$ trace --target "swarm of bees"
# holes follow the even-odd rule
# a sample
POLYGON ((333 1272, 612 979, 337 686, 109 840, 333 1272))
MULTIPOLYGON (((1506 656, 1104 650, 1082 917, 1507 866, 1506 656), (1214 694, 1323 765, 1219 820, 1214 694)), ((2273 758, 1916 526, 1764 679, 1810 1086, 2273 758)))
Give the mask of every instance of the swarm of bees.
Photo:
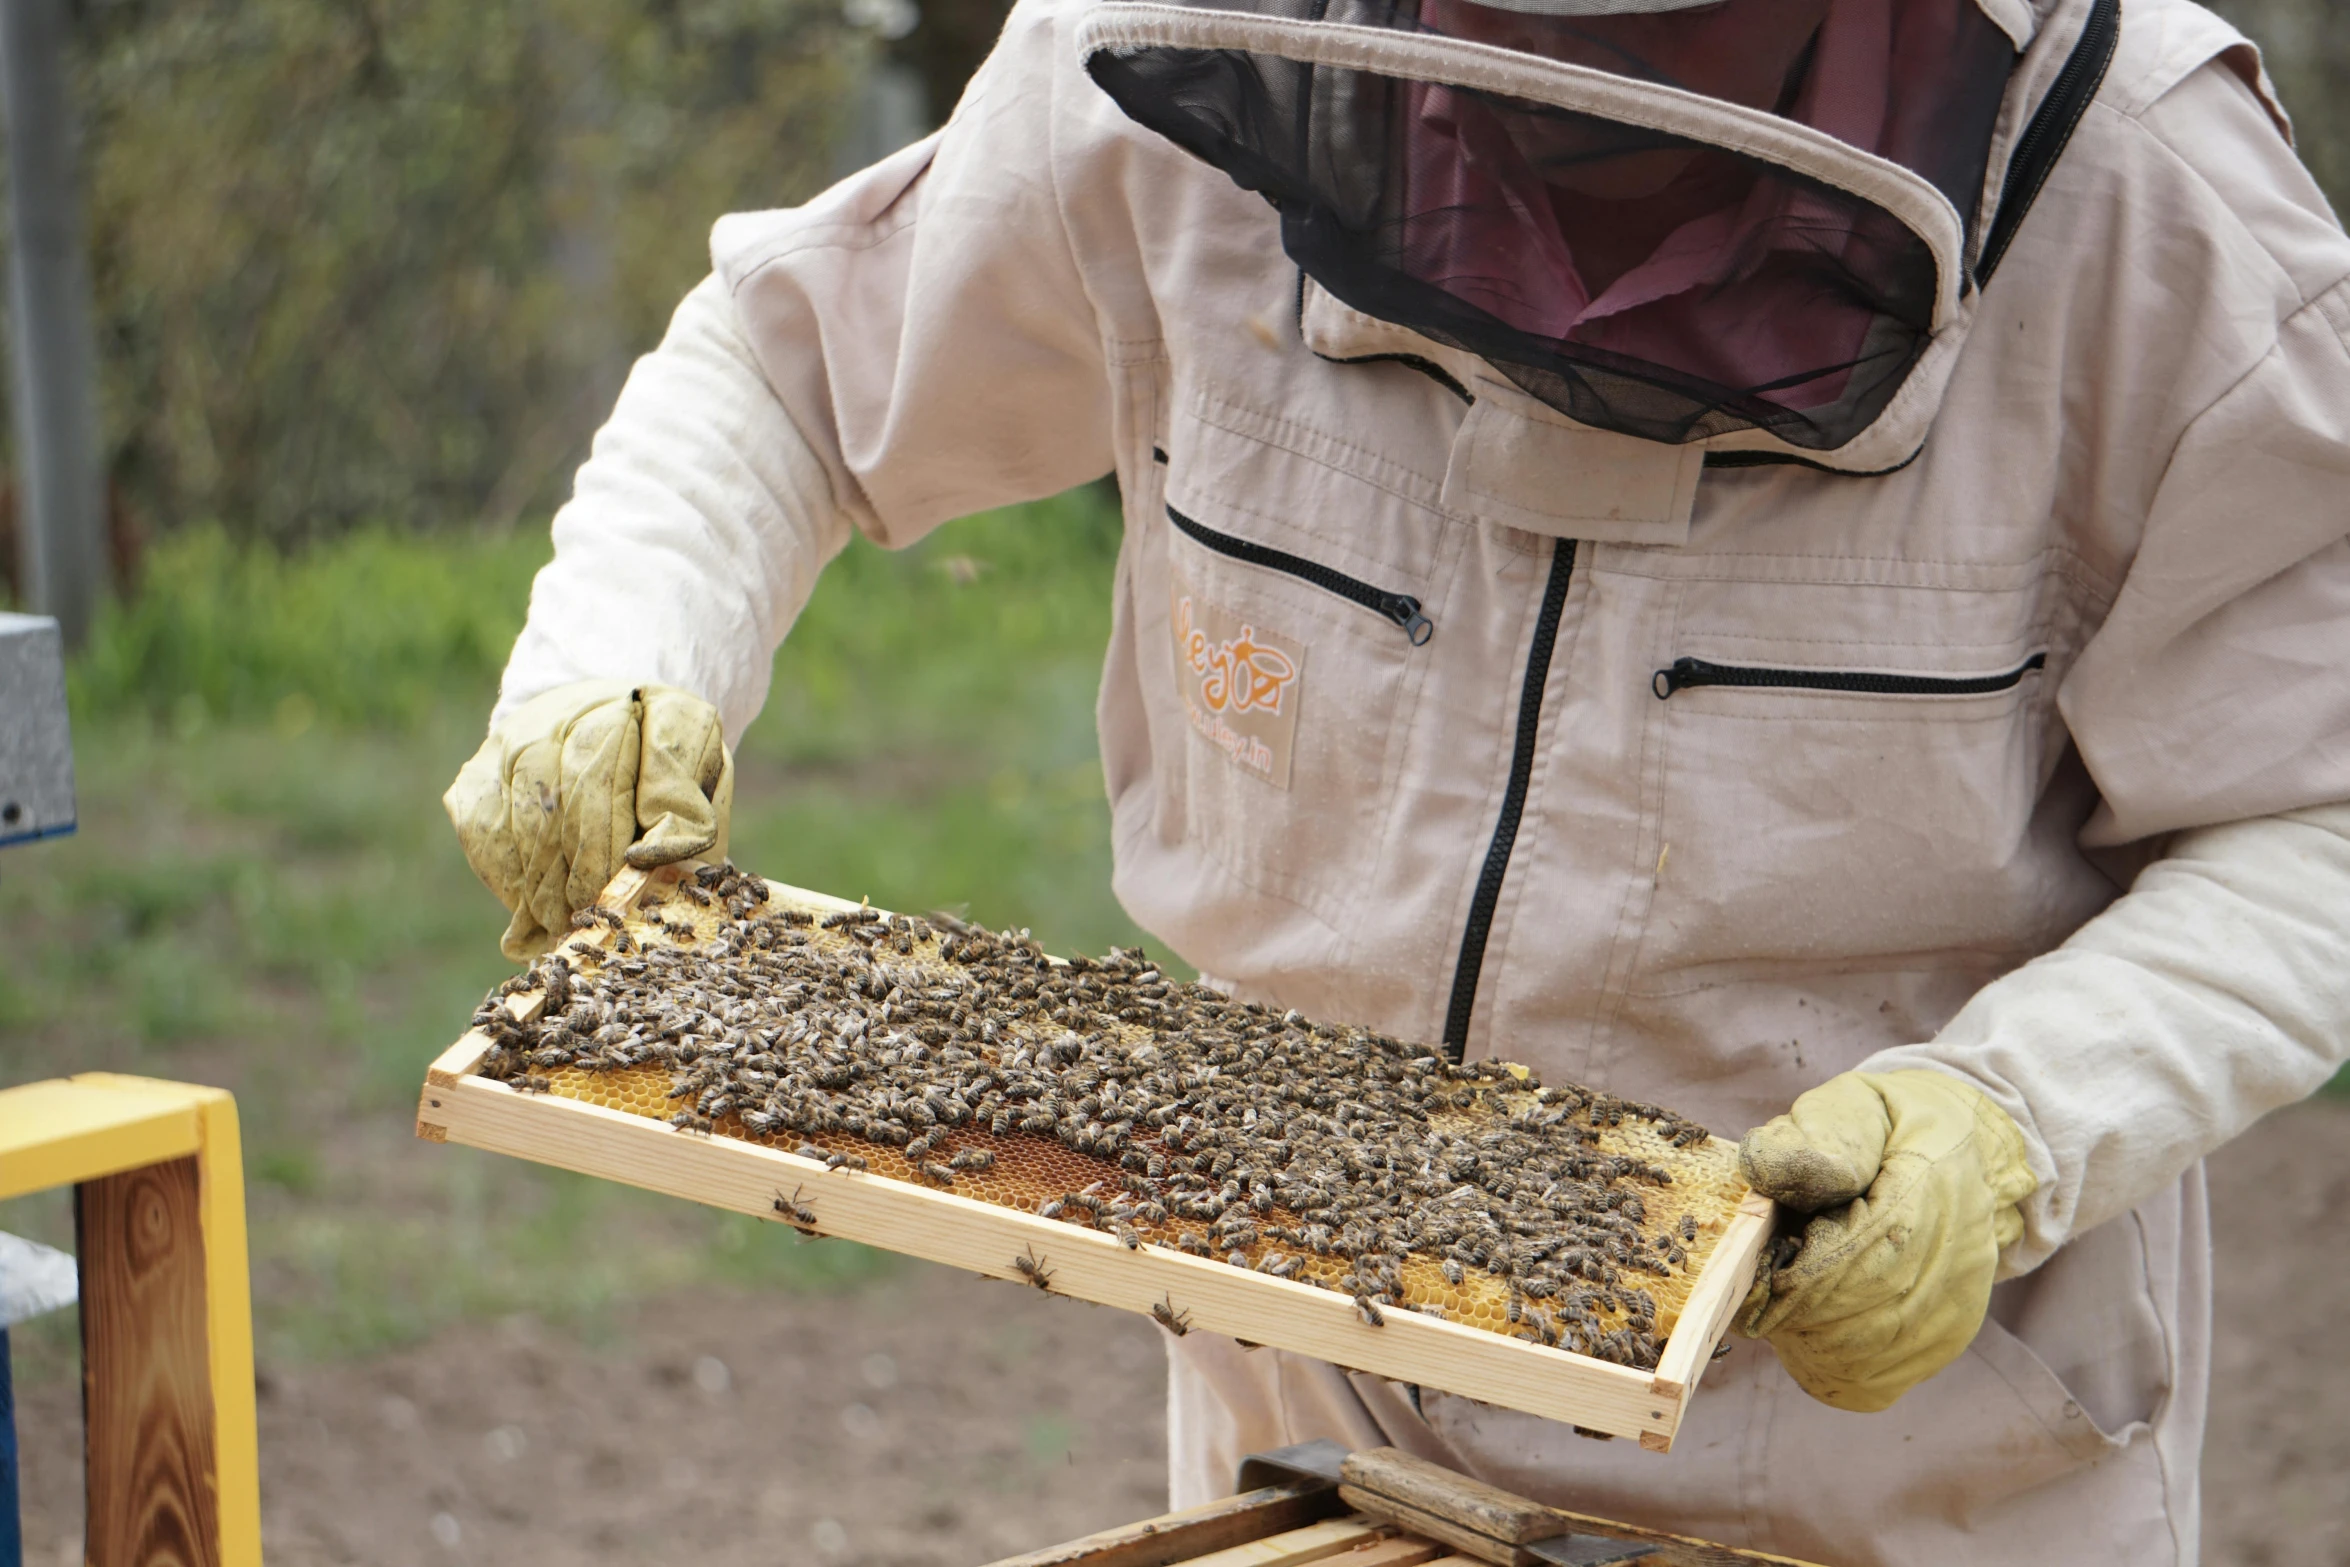
MULTIPOLYGON (((1661 1348, 1658 1289, 1678 1300, 1699 1238, 1700 1192, 1673 1193, 1673 1170, 1721 1173, 1699 1159, 1709 1134, 1663 1109, 1540 1080, 1494 1061, 1455 1066, 1421 1046, 1247 1002, 1165 976, 1136 951, 1052 961, 1026 933, 947 928, 866 908, 822 914, 772 904, 766 883, 726 866, 705 866, 633 921, 598 907, 575 922, 599 936, 546 957, 487 999, 473 1021, 492 1040, 483 1073, 534 1090, 567 1073, 666 1072, 672 1124, 688 1132, 752 1136, 844 1170, 884 1169, 941 1189, 999 1178, 998 1155, 1044 1139, 1101 1173, 1079 1189, 1046 1191, 1033 1205, 1042 1216, 1343 1292, 1373 1327, 1396 1308, 1446 1314, 1433 1298, 1482 1289, 1505 1305, 1495 1330, 1630 1366, 1653 1367, 1661 1348), (504 998, 543 990, 537 1017, 519 1022, 504 998)), ((798 1191, 775 1204, 785 1222, 812 1228, 814 1213, 798 1191)), ((1025 1281, 1049 1289, 1051 1272, 1030 1252, 1014 1264, 1025 1281)), ((1179 1334, 1189 1322, 1169 1301, 1160 1320, 1179 1334)))

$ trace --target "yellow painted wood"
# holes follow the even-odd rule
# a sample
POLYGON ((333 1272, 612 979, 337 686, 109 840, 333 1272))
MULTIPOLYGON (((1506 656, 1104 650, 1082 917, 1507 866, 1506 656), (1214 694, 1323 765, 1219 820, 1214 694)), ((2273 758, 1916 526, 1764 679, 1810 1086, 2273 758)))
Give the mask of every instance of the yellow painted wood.
POLYGON ((94 1073, 0 1090, 0 1198, 84 1182, 193 1155, 198 1166, 197 1202, 204 1249, 206 1339, 213 1439, 217 1559, 226 1567, 258 1567, 261 1559, 250 1283, 239 1126, 233 1095, 216 1088, 117 1074, 94 1073))
POLYGON ((203 1142, 198 1154, 206 1251, 209 1350, 218 1472, 217 1515, 221 1533, 220 1561, 227 1567, 258 1567, 261 1561, 255 1380, 251 1319, 250 1280, 238 1113, 231 1095, 209 1090, 198 1110, 203 1142))
POLYGON ((67 1185, 199 1152, 201 1138, 194 1103, 180 1086, 92 1073, 82 1077, 38 1082, 0 1091, 0 1199, 67 1185))

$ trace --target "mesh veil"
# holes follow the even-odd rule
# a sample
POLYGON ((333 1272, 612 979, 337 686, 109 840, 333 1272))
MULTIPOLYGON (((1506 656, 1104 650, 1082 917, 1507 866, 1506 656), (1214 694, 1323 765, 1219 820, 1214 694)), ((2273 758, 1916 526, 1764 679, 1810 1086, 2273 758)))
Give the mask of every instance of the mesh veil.
POLYGON ((1844 446, 1880 415, 1931 340, 1948 258, 1888 205, 1741 143, 1735 119, 1721 135, 1667 132, 1604 110, 1392 65, 1315 63, 1280 42, 1320 25, 1495 46, 1680 97, 1726 85, 1742 103, 1915 176, 1970 225, 1984 181, 1994 124, 2017 57, 2013 43, 1971 0, 1508 0, 1508 7, 1451 0, 1257 0, 1245 15, 1278 25, 1226 46, 1130 45, 1091 52, 1087 69, 1124 110, 1275 205, 1287 254, 1328 292, 1359 310, 1481 357, 1541 401, 1590 426, 1674 444, 1755 428, 1805 451, 1844 446))

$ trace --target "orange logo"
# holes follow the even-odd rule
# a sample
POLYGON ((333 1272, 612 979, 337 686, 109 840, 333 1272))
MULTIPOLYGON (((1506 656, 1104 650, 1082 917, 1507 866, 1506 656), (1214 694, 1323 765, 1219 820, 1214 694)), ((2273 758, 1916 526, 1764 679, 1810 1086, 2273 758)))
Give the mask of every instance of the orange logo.
POLYGON ((1212 712, 1280 714, 1286 690, 1298 675, 1295 663, 1279 649, 1258 641, 1255 626, 1243 623, 1237 637, 1217 643, 1194 625, 1192 597, 1183 594, 1176 603, 1175 640, 1194 675, 1200 678, 1200 698, 1212 712))

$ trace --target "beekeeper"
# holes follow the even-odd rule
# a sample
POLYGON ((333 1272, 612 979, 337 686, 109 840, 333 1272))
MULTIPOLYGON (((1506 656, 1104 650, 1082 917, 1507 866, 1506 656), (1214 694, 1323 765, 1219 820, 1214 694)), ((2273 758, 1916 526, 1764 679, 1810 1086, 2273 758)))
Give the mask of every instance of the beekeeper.
POLYGON ((2350 245, 2300 164, 2251 46, 2186 0, 1025 0, 947 127, 798 209, 721 220, 711 276, 636 370, 563 512, 485 744, 448 799, 469 857, 514 912, 507 950, 537 952, 618 867, 724 851, 734 737, 761 708, 774 649, 852 529, 895 548, 958 516, 1116 473, 1126 516, 1098 719, 1123 904, 1146 930, 1235 992, 1673 1106, 1745 1141, 1750 1178, 1812 1219, 1755 1296, 1670 1458, 1510 1412, 1196 1334, 1170 1347, 1175 1503, 1217 1495, 1243 1452, 1315 1436, 1395 1445, 1573 1507, 1834 1563, 2190 1563, 2211 1334, 2203 1154, 2322 1082, 2344 1055, 2350 880, 2350 245))

